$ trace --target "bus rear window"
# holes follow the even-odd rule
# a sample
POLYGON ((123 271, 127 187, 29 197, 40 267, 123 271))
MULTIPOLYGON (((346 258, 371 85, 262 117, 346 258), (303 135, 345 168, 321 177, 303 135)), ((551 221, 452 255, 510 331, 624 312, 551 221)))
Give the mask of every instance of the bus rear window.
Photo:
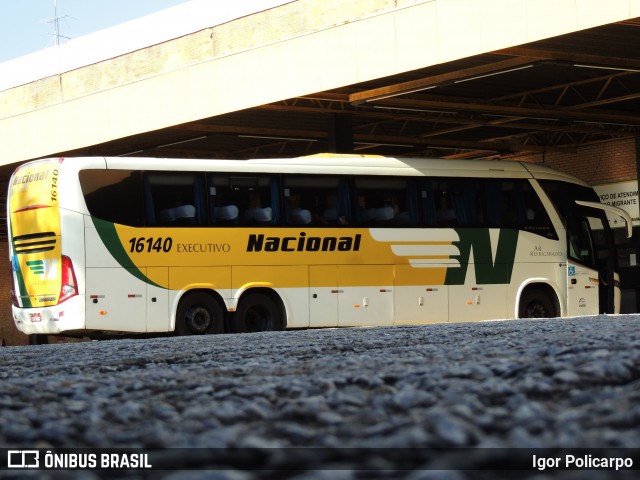
POLYGON ((101 170, 83 170, 79 172, 79 178, 82 191, 88 210, 91 216, 110 222, 131 226, 143 226, 143 205, 140 175, 139 171, 119 170, 101 170))

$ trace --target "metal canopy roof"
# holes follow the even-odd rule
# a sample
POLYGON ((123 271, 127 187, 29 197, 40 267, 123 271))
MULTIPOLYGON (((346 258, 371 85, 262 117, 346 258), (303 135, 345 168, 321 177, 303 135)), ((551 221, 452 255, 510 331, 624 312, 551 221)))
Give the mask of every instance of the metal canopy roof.
POLYGON ((580 146, 600 141, 636 137, 640 128, 640 35, 640 19, 633 19, 413 71, 226 114, 60 154, 71 155, 134 155, 195 158, 232 158, 289 157, 332 151, 336 135, 353 141, 353 152, 373 154, 457 158, 475 158, 541 152, 562 151, 571 152, 580 146))

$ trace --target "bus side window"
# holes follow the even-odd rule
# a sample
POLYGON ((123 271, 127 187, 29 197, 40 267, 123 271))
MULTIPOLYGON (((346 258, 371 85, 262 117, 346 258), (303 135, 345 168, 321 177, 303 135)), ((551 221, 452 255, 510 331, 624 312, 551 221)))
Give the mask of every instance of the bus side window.
POLYGON ((80 184, 88 210, 91 216, 107 221, 128 226, 143 226, 143 198, 139 171, 117 170, 101 170, 80 170, 79 175, 80 184))
POLYGON ((147 225, 154 226, 196 226, 205 224, 205 209, 202 175, 189 173, 161 173, 147 172, 144 177, 145 199, 145 205, 147 225))
POLYGON ((552 239, 557 239, 559 238, 549 216, 540 199, 528 181, 522 181, 516 183, 515 193, 516 199, 515 203, 519 209, 518 216, 521 229, 527 231, 552 239))
POLYGON ((453 227, 461 224, 461 220, 455 208, 455 195, 451 183, 445 179, 439 179, 434 182, 433 196, 434 196, 433 202, 435 207, 435 217, 436 225, 440 227, 453 227))
POLYGON ((348 179, 335 176, 331 177, 323 176, 292 176, 285 176, 282 192, 285 210, 286 224, 292 225, 334 226, 349 225, 348 179))
POLYGON ((483 190, 485 221, 487 227, 492 228, 508 228, 517 229, 524 225, 526 218, 526 212, 523 196, 515 194, 523 189, 521 187, 522 182, 505 179, 489 179, 483 181, 483 190))
POLYGON ((485 204, 486 219, 487 227, 492 228, 509 227, 508 223, 505 218, 507 216, 503 210, 509 202, 508 195, 508 186, 501 180, 496 180, 491 179, 483 181, 483 196, 485 204))
POLYGON ((420 209, 422 216, 422 221, 423 225, 431 227, 437 225, 437 221, 436 200, 434 192, 437 190, 437 181, 431 179, 421 180, 419 188, 420 192, 420 209))
POLYGON ((208 182, 208 188, 209 208, 212 224, 219 226, 266 226, 278 224, 279 216, 277 189, 278 181, 277 176, 232 174, 210 174, 208 182))
POLYGON ((416 197, 418 189, 415 180, 395 177, 381 177, 359 177, 355 179, 355 183, 357 203, 356 221, 358 225, 373 227, 392 227, 413 226, 418 223, 418 203, 416 197))
POLYGON ((208 181, 208 198, 210 217, 211 223, 215 225, 232 225, 239 223, 239 209, 234 199, 229 184, 229 177, 226 175, 210 175, 208 181))
POLYGON ((439 178, 431 180, 431 191, 433 198, 425 204, 424 197, 430 196, 423 186, 423 208, 427 209, 423 215, 426 225, 433 225, 434 220, 437 227, 477 227, 484 226, 487 221, 484 217, 484 207, 481 194, 481 181, 477 179, 464 178, 460 179, 439 178), (434 215, 431 209, 435 211, 434 215))
POLYGON ((480 186, 481 182, 477 179, 462 179, 453 181, 454 199, 454 207, 459 222, 461 226, 478 227, 483 225, 483 220, 482 203, 480 197, 480 186))
POLYGON ((557 238, 556 234, 549 217, 540 200, 527 180, 492 179, 483 181, 484 193, 484 209, 486 213, 486 223, 489 228, 509 228, 527 231, 549 238, 557 238))
POLYGON ((240 211, 240 221, 241 225, 262 226, 278 225, 279 221, 279 207, 278 192, 279 181, 277 176, 268 176, 264 175, 255 177, 255 184, 251 188, 243 189, 232 182, 232 187, 238 195, 237 200, 240 211))

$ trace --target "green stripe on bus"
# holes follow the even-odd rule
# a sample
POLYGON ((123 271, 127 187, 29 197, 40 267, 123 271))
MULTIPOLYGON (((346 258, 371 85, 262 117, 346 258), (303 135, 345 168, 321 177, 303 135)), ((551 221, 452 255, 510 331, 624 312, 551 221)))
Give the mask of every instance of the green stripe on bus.
MULTIPOLYGON (((32 307, 31 300, 20 268, 19 263, 16 258, 17 267, 15 270, 13 264, 14 260, 12 257, 12 269, 16 275, 16 280, 18 292, 16 292, 16 297, 22 301, 22 308, 28 308, 32 307)), ((16 248, 15 243, 13 240, 13 233, 12 235, 11 241, 12 243, 12 251, 15 257, 16 248)), ((13 227, 12 229, 10 225, 10 231, 13 232, 13 227)))
POLYGON ((147 284, 161 288, 165 288, 149 279, 146 275, 141 272, 128 255, 121 242, 114 224, 94 217, 91 217, 97 232, 103 243, 115 260, 124 268, 137 278, 147 284))

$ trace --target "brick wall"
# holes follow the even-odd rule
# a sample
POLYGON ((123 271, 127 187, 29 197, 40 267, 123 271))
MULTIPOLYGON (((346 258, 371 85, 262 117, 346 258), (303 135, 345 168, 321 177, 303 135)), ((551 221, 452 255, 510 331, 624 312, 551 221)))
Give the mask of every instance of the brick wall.
POLYGON ((563 153, 555 152, 514 157, 512 159, 526 162, 543 164, 561 171, 571 174, 592 185, 635 179, 637 178, 635 138, 619 140, 599 143, 580 147, 576 153, 563 153))
POLYGON ((16 329, 11 316, 11 305, 9 293, 12 287, 9 264, 8 247, 7 240, 4 238, 0 240, 0 336, 0 345, 4 344, 8 346, 13 345, 23 345, 28 343, 28 337, 22 334, 16 329))
POLYGON ((26 344, 28 340, 27 336, 20 333, 16 328, 13 322, 11 314, 11 303, 9 293, 12 289, 11 271, 8 250, 6 222, 6 199, 8 180, 14 167, 4 166, 0 168, 0 345, 17 345, 26 344))

